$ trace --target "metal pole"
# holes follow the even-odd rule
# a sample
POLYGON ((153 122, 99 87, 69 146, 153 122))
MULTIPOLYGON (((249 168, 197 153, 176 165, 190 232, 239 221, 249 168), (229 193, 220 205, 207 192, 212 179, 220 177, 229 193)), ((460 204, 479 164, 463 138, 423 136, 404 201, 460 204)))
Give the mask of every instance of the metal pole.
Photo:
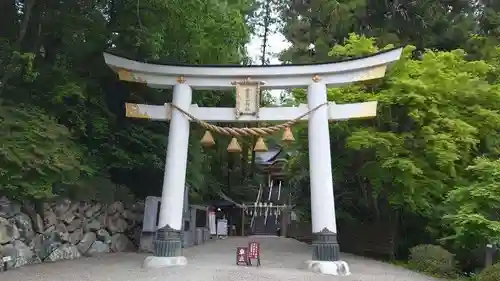
POLYGON ((241 235, 242 237, 246 235, 243 234, 245 233, 244 229, 245 231, 245 210, 246 209, 242 208, 242 212, 241 227, 241 235))

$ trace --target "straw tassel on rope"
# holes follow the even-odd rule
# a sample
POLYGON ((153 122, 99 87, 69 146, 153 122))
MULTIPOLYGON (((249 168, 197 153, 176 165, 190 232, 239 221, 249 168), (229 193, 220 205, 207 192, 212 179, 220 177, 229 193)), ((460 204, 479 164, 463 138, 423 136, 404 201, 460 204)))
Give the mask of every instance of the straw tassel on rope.
POLYGON ((236 137, 233 137, 229 145, 228 146, 227 151, 231 153, 240 153, 242 151, 241 146, 240 146, 236 137))
POLYGON ((282 142, 283 141, 287 143, 290 143, 294 141, 295 141, 295 139, 292 132, 290 127, 286 127, 288 128, 285 128, 282 138, 282 142))
POLYGON ((256 152, 263 152, 268 151, 268 149, 262 137, 259 137, 255 145, 254 150, 256 152))
POLYGON ((210 147, 214 145, 215 145, 215 141, 210 131, 208 130, 206 130, 200 142, 204 147, 210 147))
POLYGON ((312 112, 323 106, 328 105, 328 101, 317 106, 294 119, 281 124, 267 127, 252 127, 250 128, 224 127, 213 125, 205 121, 201 120, 174 104, 169 104, 174 108, 178 110, 182 113, 207 130, 204 135, 201 141, 201 144, 208 147, 216 144, 211 133, 214 132, 224 135, 233 137, 228 147, 228 152, 241 152, 242 150, 236 137, 249 136, 259 137, 253 151, 267 151, 267 147, 262 137, 268 135, 272 134, 284 129, 284 132, 282 137, 282 141, 287 142, 291 142, 295 140, 290 127, 312 112))

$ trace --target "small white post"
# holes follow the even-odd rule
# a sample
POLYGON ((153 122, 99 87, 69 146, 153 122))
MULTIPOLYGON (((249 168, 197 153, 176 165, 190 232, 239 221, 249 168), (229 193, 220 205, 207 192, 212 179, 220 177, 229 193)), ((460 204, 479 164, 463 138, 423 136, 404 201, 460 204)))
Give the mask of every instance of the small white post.
MULTIPOLYGON (((308 133, 309 151, 311 205, 313 242, 313 259, 307 262, 310 269, 314 269, 322 273, 336 275, 349 275, 349 269, 345 262, 339 261, 339 247, 336 234, 337 230, 336 223, 331 160, 330 141, 328 119, 328 107, 325 105, 312 112, 309 117, 308 133)), ((309 110, 327 102, 327 89, 325 84, 316 81, 309 85, 307 97, 309 110)))
MULTIPOLYGON (((159 219, 159 228, 157 231, 154 242, 154 256, 147 257, 144 263, 144 267, 160 267, 182 265, 188 264, 186 258, 182 256, 182 224, 184 205, 184 194, 186 179, 186 172, 189 138, 190 122, 187 117, 177 110, 173 110, 169 130, 169 135, 162 192, 159 219)), ((188 84, 176 84, 174 87, 172 103, 180 108, 188 109, 191 103, 192 97, 192 90, 188 84)))

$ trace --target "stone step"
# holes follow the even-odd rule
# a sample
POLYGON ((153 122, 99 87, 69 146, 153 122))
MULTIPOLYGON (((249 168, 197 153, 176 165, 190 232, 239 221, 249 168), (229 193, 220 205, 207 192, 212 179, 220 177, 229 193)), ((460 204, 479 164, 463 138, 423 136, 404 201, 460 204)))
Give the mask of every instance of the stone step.
POLYGON ((275 217, 273 214, 272 216, 268 216, 267 220, 267 224, 265 221, 265 216, 259 216, 255 218, 254 224, 253 233, 259 235, 276 235, 278 229, 280 225, 280 223, 279 218, 277 222, 276 223, 275 217))

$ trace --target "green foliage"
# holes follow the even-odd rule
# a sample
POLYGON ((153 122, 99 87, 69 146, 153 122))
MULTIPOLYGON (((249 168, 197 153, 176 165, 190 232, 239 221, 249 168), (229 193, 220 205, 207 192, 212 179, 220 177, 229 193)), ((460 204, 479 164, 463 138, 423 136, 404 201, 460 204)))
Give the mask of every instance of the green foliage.
POLYGON ((9 195, 17 199, 36 198, 43 198, 51 195, 52 185, 56 183, 73 182, 82 173, 87 174, 91 172, 81 161, 83 157, 82 151, 71 139, 70 134, 66 127, 59 124, 45 113, 35 108, 29 108, 21 105, 17 107, 5 106, 0 106, 0 131, 5 133, 0 134, 0 193, 9 195))
MULTIPOLYGON (((359 221, 397 220, 403 217, 412 219, 401 221, 400 230, 413 229, 402 243, 409 245, 442 238, 457 250, 468 252, 487 243, 497 241, 499 227, 497 214, 500 192, 496 186, 497 162, 500 140, 500 115, 499 48, 489 46, 482 49, 487 56, 484 60, 471 60, 471 56, 462 50, 442 51, 425 50, 419 57, 414 57, 415 46, 406 46, 400 61, 390 68, 384 79, 353 84, 345 87, 328 89, 328 99, 337 103, 348 103, 374 100, 378 101, 377 117, 373 120, 354 120, 330 125, 331 145, 337 203, 340 220, 359 221)), ((307 150, 307 137, 305 128, 299 127, 296 147, 299 152, 290 163, 297 202, 300 207, 308 209, 308 202, 300 202, 300 198, 308 197, 308 174, 300 171, 306 171, 308 163, 307 150)), ((335 58, 351 58, 379 52, 375 38, 351 34, 343 45, 334 45, 329 54, 335 58)), ((293 96, 296 103, 305 102, 305 90, 293 90, 293 96)), ((485 42, 482 37, 475 36, 476 42, 485 42)))
MULTIPOLYGON (((0 193, 8 192, 15 197, 50 197, 53 184, 79 194, 78 187, 88 185, 88 174, 97 174, 112 181, 115 186, 127 186, 138 196, 159 195, 161 191, 168 129, 168 123, 125 119, 124 102, 136 102, 154 104, 169 102, 171 91, 154 90, 140 85, 119 82, 116 76, 103 62, 102 53, 109 50, 139 60, 158 60, 171 63, 203 63, 238 64, 246 59, 245 45, 249 39, 249 28, 246 23, 246 15, 251 12, 253 1, 202 2, 194 0, 143 0, 68 2, 21 1, 0 1, 2 13, 0 39, 0 104, 7 106, 1 113, 7 122, 0 124, 2 131, 8 134, 0 136, 4 160, 0 164, 0 193), (39 157, 45 163, 34 162, 39 157), (61 185, 61 181, 75 184, 61 185)), ((224 154, 224 141, 215 152, 202 152, 197 141, 203 130, 195 127, 191 135, 187 179, 192 188, 192 197, 200 201, 209 199, 214 193, 211 187, 225 188, 249 175, 249 169, 234 176, 227 172, 229 166, 224 154)), ((194 96, 194 101, 200 105, 229 106, 235 101, 231 93, 206 91, 194 96)), ((237 159, 232 168, 236 171, 243 160, 237 159)), ((56 194, 64 194, 60 187, 56 194)))
POLYGON ((473 164, 466 169, 468 173, 467 181, 462 185, 458 186, 448 194, 447 203, 453 208, 453 212, 449 215, 445 215, 445 219, 449 220, 454 230, 454 235, 447 238, 453 238, 456 244, 466 248, 479 247, 491 243, 499 243, 500 231, 500 225, 498 213, 500 209, 500 160, 491 160, 483 157, 479 157, 474 160, 473 164))
POLYGON ((494 0, 482 1, 449 1, 445 0, 417 1, 404 0, 396 1, 340 0, 335 1, 318 0, 316 1, 282 1, 284 8, 281 14, 283 22, 283 32, 287 40, 293 44, 282 53, 282 59, 293 63, 326 61, 331 60, 328 54, 332 46, 344 44, 352 32, 369 37, 375 37, 377 46, 412 44, 422 50, 426 48, 444 50, 451 50, 465 46, 467 41, 472 33, 484 35, 494 39, 497 35, 500 24, 497 19, 500 9, 494 0))
MULTIPOLYGON (((467 61, 463 51, 442 52, 426 51, 421 60, 412 59, 413 46, 407 46, 404 51, 402 59, 390 70, 385 81, 357 83, 346 87, 329 89, 328 99, 340 103, 379 100, 377 119, 373 121, 351 121, 347 123, 331 125, 334 155, 340 155, 334 162, 336 169, 349 172, 340 174, 339 182, 353 183, 355 187, 341 188, 340 192, 352 193, 352 198, 362 197, 361 203, 376 210, 377 206, 370 206, 375 201, 385 198, 393 209, 403 208, 433 217, 441 210, 433 205, 452 188, 454 183, 461 181, 460 172, 464 170, 477 153, 480 145, 485 152, 497 153, 495 145, 500 141, 499 136, 490 134, 491 131, 500 129, 498 121, 500 116, 496 110, 500 108, 498 86, 489 83, 489 75, 493 67, 484 61, 467 61)), ((358 52, 362 55, 379 51, 374 40, 361 36, 351 35, 344 46, 335 46, 330 53, 338 57, 354 57, 358 52)), ((299 101, 303 101, 303 92, 296 91, 295 96, 299 101)))
MULTIPOLYGON (((356 57, 369 55, 380 51, 377 46, 375 46, 374 38, 370 38, 365 36, 361 36, 353 33, 350 33, 347 40, 347 44, 341 45, 336 45, 329 51, 328 55, 334 59, 341 60, 350 57, 356 57)), ((387 45, 382 50, 386 49, 390 49, 394 47, 393 45, 387 45)))
POLYGON ((116 184, 105 178, 96 176, 91 178, 85 179, 69 184, 56 184, 53 189, 54 194, 61 198, 67 198, 73 201, 94 201, 106 204, 110 204, 116 201, 120 201, 126 204, 132 204, 137 203, 137 199, 126 186, 116 184))
POLYGON ((475 279, 475 280, 480 281, 495 281, 500 280, 500 263, 498 263, 484 269, 480 274, 479 273, 475 279))
POLYGON ((454 259, 454 255, 449 252, 443 248, 439 246, 435 245, 419 245, 410 249, 409 264, 410 268, 417 270, 424 273, 439 277, 456 277, 457 271, 454 259))
MULTIPOLYGON (((499 105, 497 87, 488 83, 488 74, 491 68, 487 63, 479 61, 468 62, 463 51, 441 52, 427 51, 421 60, 414 60, 410 57, 412 46, 405 48, 404 57, 389 74, 386 82, 381 85, 357 85, 330 90, 330 98, 340 103, 358 100, 376 100, 380 102, 378 115, 375 125, 354 127, 350 127, 351 136, 346 139, 346 146, 364 154, 359 156, 366 164, 358 171, 371 182, 376 193, 388 191, 389 200, 392 204, 429 214, 436 211, 431 206, 432 199, 441 196, 446 192, 449 184, 460 180, 457 174, 466 167, 482 140, 493 137, 487 133, 492 129, 498 129, 497 121, 500 116, 495 112, 499 105)), ((497 136, 492 142, 499 141, 497 136)))

